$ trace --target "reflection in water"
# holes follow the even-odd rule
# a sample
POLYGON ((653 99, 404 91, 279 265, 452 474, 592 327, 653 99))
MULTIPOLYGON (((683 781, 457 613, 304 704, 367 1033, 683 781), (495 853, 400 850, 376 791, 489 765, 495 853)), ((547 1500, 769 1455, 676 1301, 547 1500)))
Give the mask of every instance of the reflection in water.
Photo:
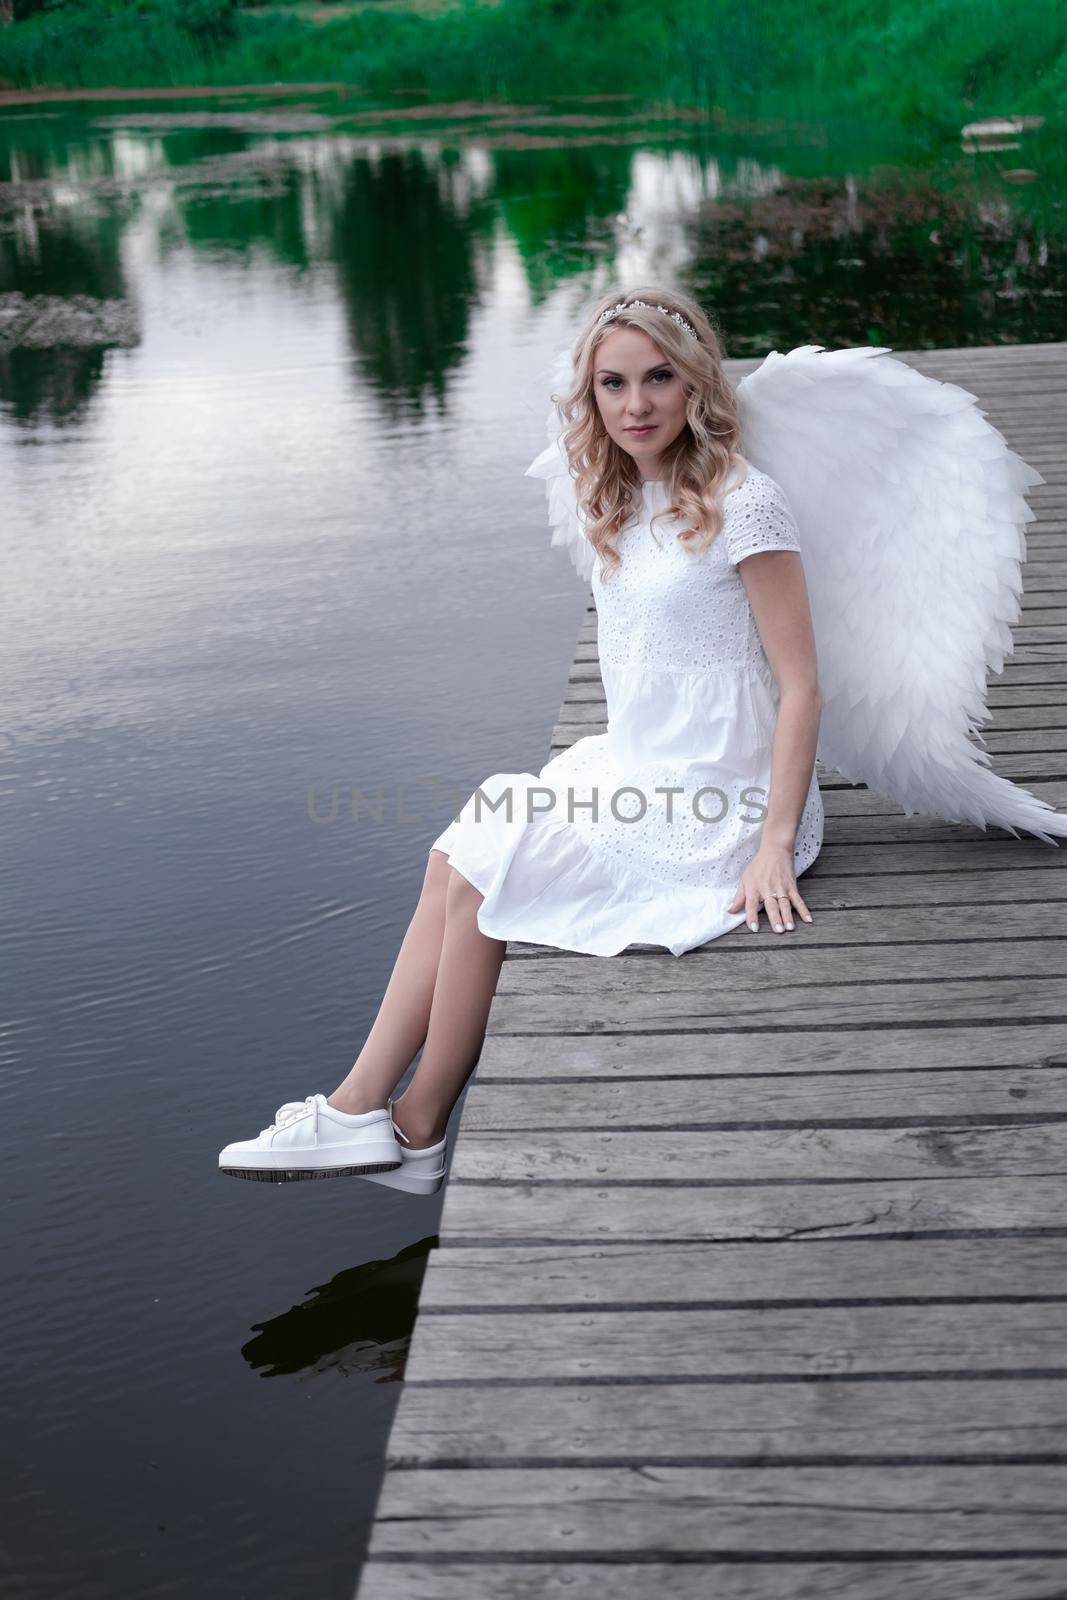
POLYGON ((590 274, 613 270, 616 240, 611 220, 624 206, 629 187, 629 169, 635 153, 593 143, 585 147, 578 137, 570 146, 555 141, 545 150, 515 152, 509 148, 493 153, 493 200, 535 303, 569 280, 587 281, 590 274))
POLYGON ((303 1302, 266 1322, 254 1325, 255 1336, 241 1350, 250 1367, 260 1370, 262 1378, 305 1372, 312 1376, 328 1371, 347 1375, 381 1373, 380 1383, 397 1382, 403 1375, 403 1367, 416 1316, 417 1305, 429 1251, 438 1244, 435 1235, 404 1248, 390 1260, 370 1262, 338 1273, 326 1284, 311 1289, 303 1302))
POLYGON ((80 414, 102 371, 100 352, 136 340, 136 256, 150 248, 162 259, 226 253, 240 263, 263 257, 285 270, 295 293, 327 273, 343 309, 358 369, 392 418, 446 402, 447 382, 468 348, 472 315, 517 262, 533 304, 572 277, 597 290, 606 281, 672 280, 695 292, 724 329, 729 354, 750 356, 812 340, 831 346, 869 341, 904 348, 1045 340, 1063 336, 1066 220, 1052 198, 1053 176, 1022 188, 1001 181, 992 156, 948 158, 922 172, 875 161, 859 146, 842 167, 842 149, 816 137, 698 131, 613 131, 608 118, 585 117, 568 137, 508 134, 499 123, 449 143, 445 133, 354 137, 337 119, 309 111, 211 112, 198 110, 0 118, 0 399, 22 420, 80 414), (97 339, 52 337, 20 332, 17 297, 79 295, 132 308, 118 332, 102 318, 97 339), (16 361, 11 352, 44 343, 68 353, 16 361))
POLYGON ((81 420, 91 401, 102 373, 104 358, 102 349, 58 348, 0 350, 0 401, 15 420, 26 423, 46 421, 54 425, 81 420))
POLYGON ((731 355, 754 356, 808 342, 833 345, 873 343, 904 349, 1055 340, 1065 335, 1063 283, 1067 277, 1067 237, 1049 236, 1032 217, 1018 214, 1007 201, 946 192, 921 175, 888 173, 873 181, 788 178, 773 192, 745 204, 721 201, 703 208, 694 228, 695 252, 689 275, 699 299, 723 311, 731 355))
POLYGON ((49 121, 40 128, 30 119, 20 119, 5 139, 0 133, 0 169, 9 180, 0 186, 0 398, 20 422, 42 417, 53 423, 79 418, 98 385, 106 347, 135 345, 138 335, 136 312, 128 301, 122 261, 123 208, 92 197, 83 186, 99 179, 101 143, 93 141, 86 152, 54 145, 49 121))
POLYGON ((463 165, 453 150, 432 155, 419 150, 384 150, 379 157, 354 159, 346 168, 331 225, 339 279, 351 340, 364 375, 393 413, 417 405, 428 391, 443 410, 446 374, 462 357, 472 309, 478 299, 478 233, 489 243, 491 216, 471 194, 463 165))

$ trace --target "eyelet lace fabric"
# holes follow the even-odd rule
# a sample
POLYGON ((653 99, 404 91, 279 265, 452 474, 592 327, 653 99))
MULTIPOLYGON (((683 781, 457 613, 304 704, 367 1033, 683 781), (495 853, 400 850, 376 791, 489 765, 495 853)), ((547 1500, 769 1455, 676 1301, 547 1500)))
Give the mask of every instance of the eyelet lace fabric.
MULTIPOLYGON (((745 482, 724 497, 724 527, 707 550, 696 554, 676 537, 683 524, 665 515, 666 484, 645 482, 634 515, 615 541, 622 564, 602 575, 598 560, 592 575, 607 731, 581 738, 538 772, 498 773, 485 780, 434 844, 483 895, 478 924, 487 935, 610 956, 635 943, 659 944, 678 955, 744 922, 744 911, 728 912, 742 873, 759 847, 770 782, 771 749, 777 719, 778 689, 760 640, 738 564, 765 550, 802 551, 797 526, 780 485, 750 465, 745 482)), ((799 874, 814 862, 823 841, 823 806, 814 773, 795 842, 795 870, 799 874)))
POLYGON ((772 479, 750 467, 747 481, 725 497, 723 528, 706 552, 699 556, 677 536, 684 525, 676 518, 660 515, 669 501, 665 485, 655 480, 644 485, 643 506, 615 541, 622 563, 602 577, 598 559, 591 580, 598 617, 600 663, 644 664, 659 671, 684 673, 767 668, 767 663, 737 564, 746 557, 768 549, 800 551, 799 532, 780 488, 772 479))

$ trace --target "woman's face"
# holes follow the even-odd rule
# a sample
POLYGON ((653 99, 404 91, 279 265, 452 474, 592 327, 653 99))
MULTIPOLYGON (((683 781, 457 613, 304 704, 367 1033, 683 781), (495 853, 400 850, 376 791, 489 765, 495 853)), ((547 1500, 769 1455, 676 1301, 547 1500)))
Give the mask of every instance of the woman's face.
POLYGON ((644 479, 658 478, 661 453, 678 437, 686 423, 686 398, 681 380, 670 361, 644 331, 630 327, 618 327, 601 340, 594 354, 594 393, 607 434, 635 460, 644 479))

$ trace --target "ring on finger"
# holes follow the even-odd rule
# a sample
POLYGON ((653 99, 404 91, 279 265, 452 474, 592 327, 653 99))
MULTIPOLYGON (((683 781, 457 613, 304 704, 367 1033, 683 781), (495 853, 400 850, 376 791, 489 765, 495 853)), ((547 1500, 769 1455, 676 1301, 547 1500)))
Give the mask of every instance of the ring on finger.
POLYGON ((787 903, 784 915, 779 904, 775 906, 772 918, 771 908, 768 899, 764 897, 764 906, 768 915, 773 921, 774 931, 783 931, 783 922, 777 919, 782 918, 791 929, 792 922, 790 896, 787 891, 778 892, 772 891, 769 899, 787 903))

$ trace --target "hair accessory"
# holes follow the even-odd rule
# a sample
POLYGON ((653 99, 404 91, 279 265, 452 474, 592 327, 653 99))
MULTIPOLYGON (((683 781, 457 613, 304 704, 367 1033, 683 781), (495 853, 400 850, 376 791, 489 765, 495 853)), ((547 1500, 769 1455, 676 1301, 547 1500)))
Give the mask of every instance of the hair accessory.
POLYGON ((688 333, 696 339, 696 331, 690 323, 677 311, 671 311, 666 307, 659 305, 653 306, 639 299, 621 302, 603 312, 598 320, 604 322, 614 319, 617 314, 634 306, 638 306, 657 310, 668 316, 679 324, 688 333))

